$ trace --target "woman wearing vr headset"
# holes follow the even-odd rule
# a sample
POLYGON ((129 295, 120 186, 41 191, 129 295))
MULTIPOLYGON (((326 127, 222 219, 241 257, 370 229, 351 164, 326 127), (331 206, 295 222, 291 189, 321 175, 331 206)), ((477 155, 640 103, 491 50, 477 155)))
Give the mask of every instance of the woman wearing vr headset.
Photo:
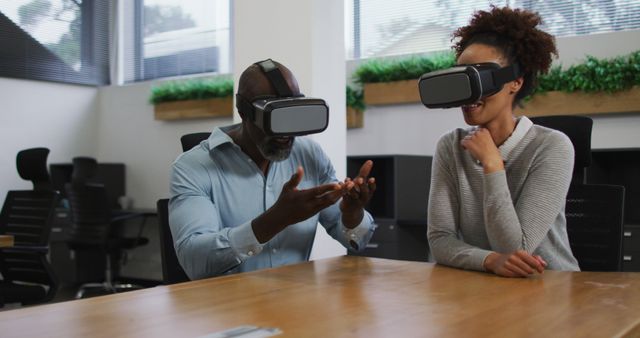
POLYGON ((574 151, 570 140, 562 133, 533 124, 526 116, 514 117, 514 109, 521 100, 532 92, 539 74, 548 71, 553 55, 557 55, 554 38, 536 27, 542 22, 537 13, 518 9, 492 7, 489 11, 477 11, 468 25, 460 28, 454 33, 457 64, 479 69, 493 68, 497 72, 506 69, 515 74, 500 83, 493 93, 483 94, 473 102, 466 102, 461 106, 465 121, 471 128, 455 130, 445 135, 439 141, 433 163, 429 208, 428 237, 432 255, 438 263, 465 269, 488 271, 507 277, 523 277, 542 272, 546 269, 579 271, 578 264, 570 249, 564 214, 565 200, 572 175, 574 151))

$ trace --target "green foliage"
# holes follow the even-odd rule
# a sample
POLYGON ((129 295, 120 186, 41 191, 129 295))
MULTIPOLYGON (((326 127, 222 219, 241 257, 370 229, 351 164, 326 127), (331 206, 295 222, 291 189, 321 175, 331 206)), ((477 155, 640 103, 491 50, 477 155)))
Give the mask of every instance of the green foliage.
POLYGON ((375 59, 365 62, 356 69, 353 75, 354 81, 359 84, 418 79, 422 74, 436 70, 448 68, 455 64, 455 58, 453 53, 447 52, 428 57, 424 56, 413 56, 408 58, 398 59, 375 59))
POLYGON ((233 95, 233 80, 229 77, 224 76, 211 79, 198 79, 176 82, 167 82, 152 88, 150 103, 155 104, 166 102, 187 100, 208 99, 222 97, 227 97, 233 95))
POLYGON ((48 15, 51 9, 52 5, 50 1, 46 0, 34 0, 30 2, 22 5, 18 8, 18 12, 19 20, 20 24, 24 26, 31 26, 37 24, 40 20, 48 15))
MULTIPOLYGON (((585 62, 581 64, 574 65, 565 70, 558 66, 552 68, 549 73, 539 77, 539 83, 533 94, 551 91, 559 91, 572 92, 576 91, 593 92, 614 92, 628 89, 634 86, 640 85, 640 50, 629 55, 608 59, 599 59, 588 55, 585 62)), ((453 53, 443 53, 429 57, 417 56, 401 59, 375 59, 365 62, 356 69, 353 75, 354 81, 359 84, 396 81, 414 79, 418 79, 422 74, 436 70, 445 69, 451 67, 456 63, 453 53)))
POLYGON ((548 74, 540 76, 538 86, 534 92, 536 94, 551 91, 559 91, 572 92, 576 91, 593 92, 614 92, 629 89, 636 85, 640 85, 640 50, 629 55, 617 57, 609 59, 598 59, 588 55, 585 62, 572 66, 565 70, 560 67, 553 67, 548 74))
POLYGON ((347 85, 346 90, 346 100, 347 106, 357 110, 363 111, 365 110, 364 97, 362 90, 357 90, 347 85))
POLYGON ((53 19, 69 23, 69 30, 60 36, 59 41, 54 43, 45 43, 45 46, 52 51, 66 63, 72 67, 80 67, 81 56, 80 45, 82 39, 81 28, 82 19, 81 8, 81 4, 76 0, 69 0, 57 1, 59 6, 53 7, 50 0, 34 0, 18 7, 18 12, 20 25, 29 31, 38 29, 41 25, 43 20, 47 21, 53 19))
POLYGON ((182 9, 179 5, 174 6, 160 5, 154 5, 150 6, 144 5, 144 35, 149 36, 156 33, 159 33, 188 28, 197 27, 195 22, 189 13, 184 13, 182 9))

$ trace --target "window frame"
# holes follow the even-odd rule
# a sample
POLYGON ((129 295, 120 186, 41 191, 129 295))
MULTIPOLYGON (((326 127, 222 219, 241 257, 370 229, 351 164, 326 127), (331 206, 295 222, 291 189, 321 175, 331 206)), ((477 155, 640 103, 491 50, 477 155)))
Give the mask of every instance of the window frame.
MULTIPOLYGON (((133 61, 122 60, 125 64, 128 62, 133 64, 133 77, 129 79, 125 74, 122 84, 129 84, 141 82, 168 79, 210 76, 226 75, 232 72, 233 66, 231 61, 229 65, 229 73, 217 71, 208 71, 179 74, 174 74, 156 77, 147 75, 145 71, 144 44, 144 0, 134 0, 133 4, 134 8, 133 23, 133 61)), ((227 0, 229 5, 229 59, 232 60, 233 37, 233 0, 227 0)), ((195 50, 185 50, 171 55, 177 58, 185 57, 195 50)))

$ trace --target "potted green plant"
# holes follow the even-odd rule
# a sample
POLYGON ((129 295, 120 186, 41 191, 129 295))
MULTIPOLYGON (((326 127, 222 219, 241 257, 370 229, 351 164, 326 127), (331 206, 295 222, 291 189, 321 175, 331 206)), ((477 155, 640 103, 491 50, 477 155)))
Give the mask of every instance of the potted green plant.
POLYGON ((518 111, 529 116, 558 115, 583 115, 640 112, 640 50, 626 56, 622 56, 609 59, 600 59, 588 56, 584 62, 570 67, 564 70, 559 66, 555 67, 547 74, 540 77, 538 86, 536 90, 518 111))
POLYGON ((155 119, 160 120, 169 120, 195 118, 211 117, 232 116, 233 112, 233 81, 230 77, 224 76, 210 79, 195 79, 184 81, 174 81, 163 83, 157 86, 153 87, 151 92, 150 103, 154 105, 155 119))
MULTIPOLYGON (((540 77, 538 88, 516 112, 532 116, 567 114, 594 114, 640 112, 640 50, 629 55, 608 59, 600 59, 588 56, 584 62, 563 70, 560 66, 555 67, 547 74, 540 77)), ((363 87, 365 104, 372 105, 413 103, 420 102, 417 86, 417 80, 423 73, 448 68, 455 64, 455 57, 451 52, 431 56, 418 56, 401 59, 376 59, 365 62, 356 69, 353 75, 354 81, 363 87)))
POLYGON ((354 81, 363 87, 364 97, 364 104, 370 105, 408 103, 420 102, 417 83, 420 76, 425 73, 436 70, 448 68, 455 64, 455 56, 450 52, 436 54, 429 56, 413 56, 408 58, 392 59, 375 59, 367 61, 360 65, 355 71, 353 75, 354 81))
POLYGON ((358 90, 351 87, 352 86, 346 86, 346 94, 347 112, 346 116, 347 120, 347 129, 358 128, 362 128, 364 124, 364 118, 363 114, 365 107, 362 90, 358 90))

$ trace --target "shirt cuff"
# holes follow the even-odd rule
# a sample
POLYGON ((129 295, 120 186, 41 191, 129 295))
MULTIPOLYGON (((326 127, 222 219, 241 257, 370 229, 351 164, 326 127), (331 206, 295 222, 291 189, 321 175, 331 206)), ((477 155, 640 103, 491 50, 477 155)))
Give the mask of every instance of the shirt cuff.
POLYGON ((259 254, 263 249, 263 245, 259 243, 255 236, 251 225, 251 221, 230 229, 228 234, 230 245, 240 260, 244 261, 251 257, 259 254))
POLYGON ((376 227, 376 225, 373 221, 372 217, 365 211, 363 217, 359 225, 353 228, 347 228, 340 220, 340 225, 341 231, 349 245, 353 250, 358 251, 362 250, 370 240, 376 227))

